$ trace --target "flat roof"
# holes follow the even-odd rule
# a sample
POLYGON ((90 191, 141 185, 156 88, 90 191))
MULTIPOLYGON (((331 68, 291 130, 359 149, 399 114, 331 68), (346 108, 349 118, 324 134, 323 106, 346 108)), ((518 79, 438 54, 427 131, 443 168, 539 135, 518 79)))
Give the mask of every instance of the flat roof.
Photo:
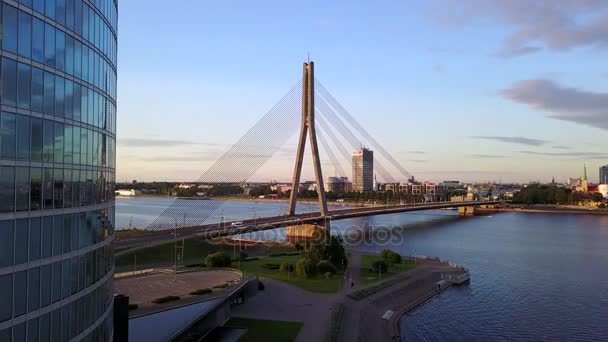
POLYGON ((221 302, 226 298, 218 298, 183 306, 130 319, 129 322, 129 341, 165 342, 174 337, 188 327, 195 321, 212 310, 221 302))

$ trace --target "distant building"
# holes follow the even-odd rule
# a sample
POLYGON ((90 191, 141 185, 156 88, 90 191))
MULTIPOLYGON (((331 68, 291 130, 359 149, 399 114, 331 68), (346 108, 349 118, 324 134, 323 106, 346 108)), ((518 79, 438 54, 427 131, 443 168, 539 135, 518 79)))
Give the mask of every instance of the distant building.
POLYGON ((578 186, 576 186, 575 190, 581 192, 588 192, 589 190, 588 182, 587 178, 587 174, 586 165, 584 167, 583 176, 578 186))
POLYGON ((599 169, 599 183, 602 184, 608 184, 608 165, 604 165, 606 166, 601 166, 599 169))
POLYGON ((129 196, 129 197, 133 196, 137 196, 142 194, 142 192, 138 190, 132 189, 120 189, 115 191, 115 195, 120 196, 129 196))
POLYGON ((196 184, 180 184, 179 183, 178 188, 183 189, 188 189, 196 186, 194 185, 196 184))
POLYGON ((432 182, 428 182, 424 184, 424 189, 425 193, 424 194, 427 200, 434 201, 442 200, 445 199, 446 188, 443 184, 439 184, 432 182))
POLYGON ((581 179, 579 178, 568 178, 566 183, 567 183, 568 186, 573 187, 578 186, 581 181, 581 179))
POLYGON ((608 184, 600 184, 598 187, 598 192, 600 192, 603 196, 604 198, 608 199, 608 184))
POLYGON ((447 181, 443 181, 443 185, 447 188, 455 188, 459 186, 460 184, 460 182, 459 181, 451 180, 445 180, 447 181))
POLYGON ((346 177, 329 177, 327 182, 325 184, 325 190, 328 192, 340 193, 351 192, 353 188, 352 182, 346 177))
POLYGON ((352 179, 353 191, 363 192, 361 191, 372 191, 374 183, 373 176, 373 151, 366 148, 362 148, 353 152, 352 157, 352 179))

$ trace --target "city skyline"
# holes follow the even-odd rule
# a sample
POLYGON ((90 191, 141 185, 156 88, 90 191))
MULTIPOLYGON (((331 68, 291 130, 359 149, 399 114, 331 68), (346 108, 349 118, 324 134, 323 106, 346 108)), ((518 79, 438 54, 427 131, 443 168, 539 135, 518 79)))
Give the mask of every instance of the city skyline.
MULTIPOLYGON (((354 4, 344 6, 314 2, 304 9, 276 1, 259 7, 249 3, 234 5, 190 3, 191 11, 157 5, 141 6, 140 0, 122 4, 121 24, 126 33, 119 42, 119 58, 122 71, 119 81, 119 107, 126 114, 119 117, 117 179, 194 181, 299 79, 299 66, 309 53, 317 63, 317 75, 350 111, 409 172, 422 180, 458 179, 465 181, 547 181, 579 176, 582 165, 588 164, 590 180, 598 179, 598 167, 607 163, 608 155, 601 148, 608 127, 601 113, 608 100, 603 62, 605 51, 598 18, 607 13, 607 4, 595 1, 558 6, 543 0, 530 9, 521 0, 506 5, 499 1, 463 8, 450 2, 372 5, 354 4), (160 21, 168 22, 171 31, 155 24, 160 21), (167 80, 164 87, 151 86, 159 80, 167 80), (533 17, 547 18, 536 24, 531 23, 533 17), (470 77, 471 72, 488 77, 470 77), (170 42, 163 49, 158 42, 170 42), (142 62, 142 53, 151 57, 142 62), (541 24, 552 25, 551 31, 541 24)), ((251 180, 289 179, 295 148, 295 136, 251 180)), ((324 162, 325 177, 333 176, 331 164, 324 162)), ((303 169, 303 179, 312 179, 312 169, 303 169)))

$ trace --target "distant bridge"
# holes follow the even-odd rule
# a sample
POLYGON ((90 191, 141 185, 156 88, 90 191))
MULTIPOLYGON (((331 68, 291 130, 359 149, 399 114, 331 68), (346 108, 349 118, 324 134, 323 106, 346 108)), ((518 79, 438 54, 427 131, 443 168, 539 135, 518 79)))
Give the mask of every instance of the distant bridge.
POLYGON ((261 231, 270 230, 297 224, 323 224, 328 220, 333 221, 360 217, 439 209, 473 207, 483 205, 494 205, 504 203, 504 201, 465 201, 463 202, 438 202, 415 204, 354 208, 331 210, 324 216, 319 212, 309 212, 292 215, 283 215, 235 221, 230 221, 200 225, 180 227, 173 229, 150 231, 138 235, 116 239, 115 246, 118 255, 124 250, 146 245, 163 243, 195 237, 208 238, 216 238, 261 231))

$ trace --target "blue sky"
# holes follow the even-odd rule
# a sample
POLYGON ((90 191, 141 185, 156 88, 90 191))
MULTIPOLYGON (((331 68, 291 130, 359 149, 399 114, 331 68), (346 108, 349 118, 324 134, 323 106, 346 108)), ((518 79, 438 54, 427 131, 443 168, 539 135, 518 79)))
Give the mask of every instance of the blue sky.
MULTIPOLYGON (((597 166, 608 163, 607 138, 608 125, 608 2, 603 0, 469 1, 464 6, 458 1, 310 1, 305 3, 286 1, 228 1, 214 2, 183 0, 170 6, 168 1, 128 0, 119 5, 118 180, 195 180, 231 145, 251 127, 297 82, 308 53, 315 62, 317 78, 406 169, 420 180, 510 181, 549 180, 581 175, 583 163, 587 163, 592 179, 597 178, 597 166)), ((254 180, 288 180, 293 162, 291 140, 283 152, 255 174, 254 180)), ((304 178, 312 178, 312 171, 305 167, 304 178)))

